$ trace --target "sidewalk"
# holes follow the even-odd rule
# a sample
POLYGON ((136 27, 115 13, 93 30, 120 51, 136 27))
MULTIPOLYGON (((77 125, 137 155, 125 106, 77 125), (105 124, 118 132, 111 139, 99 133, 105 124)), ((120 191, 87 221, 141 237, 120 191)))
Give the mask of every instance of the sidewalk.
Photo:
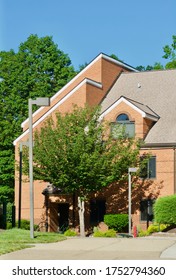
POLYGON ((56 243, 39 244, 35 244, 34 247, 21 250, 0 256, 0 260, 68 260, 117 260, 115 259, 124 260, 145 260, 176 260, 176 236, 170 237, 154 236, 149 237, 137 238, 95 238, 91 237, 81 238, 80 237, 68 238, 67 240, 56 243))

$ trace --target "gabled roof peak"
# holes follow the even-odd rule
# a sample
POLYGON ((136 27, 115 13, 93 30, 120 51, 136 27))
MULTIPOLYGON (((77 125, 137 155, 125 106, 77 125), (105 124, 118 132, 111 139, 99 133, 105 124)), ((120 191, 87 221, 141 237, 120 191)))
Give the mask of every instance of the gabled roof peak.
POLYGON ((128 105, 141 114, 143 118, 147 118, 157 122, 160 117, 148 106, 141 103, 137 101, 135 101, 124 96, 122 96, 119 98, 104 111, 102 113, 100 117, 100 119, 101 119, 117 106, 122 102, 126 103, 128 105))
MULTIPOLYGON (((138 72, 136 69, 129 65, 113 58, 103 53, 101 53, 93 59, 85 68, 81 71, 63 87, 55 94, 50 98, 51 102, 55 99, 67 88, 77 79, 85 72, 96 62, 102 58, 107 60, 118 65, 131 71, 138 72)), ((42 109, 43 111, 43 107, 41 107, 33 113, 33 116, 37 115, 42 109)), ((21 125, 23 128, 28 121, 28 117, 21 125)))
POLYGON ((101 57, 107 60, 119 65, 120 66, 125 68, 129 70, 132 70, 134 72, 139 72, 137 69, 124 62, 121 61, 113 58, 112 57, 105 54, 106 53, 101 53, 94 59, 101 57))

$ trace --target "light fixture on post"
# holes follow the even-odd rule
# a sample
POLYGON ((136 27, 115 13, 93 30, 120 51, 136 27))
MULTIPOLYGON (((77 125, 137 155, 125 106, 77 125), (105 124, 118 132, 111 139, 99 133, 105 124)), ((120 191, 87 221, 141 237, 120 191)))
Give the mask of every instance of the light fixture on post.
POLYGON ((35 100, 29 99, 28 102, 29 123, 29 171, 30 189, 30 237, 33 238, 34 238, 34 198, 33 181, 33 130, 32 111, 32 105, 43 106, 50 106, 50 99, 48 98, 40 98, 40 97, 35 100))
POLYGON ((130 236, 131 234, 131 173, 133 173, 137 172, 138 168, 136 167, 134 168, 128 168, 128 217, 129 221, 128 223, 129 228, 128 232, 130 236))

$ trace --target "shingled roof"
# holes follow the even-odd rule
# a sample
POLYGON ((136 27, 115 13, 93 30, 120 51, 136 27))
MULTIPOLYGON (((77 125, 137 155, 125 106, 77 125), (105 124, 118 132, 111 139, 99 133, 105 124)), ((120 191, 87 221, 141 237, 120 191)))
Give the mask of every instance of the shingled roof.
POLYGON ((143 111, 147 111, 147 113, 153 112, 152 114, 158 116, 158 119, 153 127, 152 127, 145 140, 145 144, 176 144, 176 70, 161 70, 159 71, 150 71, 134 73, 122 73, 119 78, 108 93, 104 99, 101 104, 102 108, 102 113, 106 111, 109 108, 122 96, 128 100, 143 111))

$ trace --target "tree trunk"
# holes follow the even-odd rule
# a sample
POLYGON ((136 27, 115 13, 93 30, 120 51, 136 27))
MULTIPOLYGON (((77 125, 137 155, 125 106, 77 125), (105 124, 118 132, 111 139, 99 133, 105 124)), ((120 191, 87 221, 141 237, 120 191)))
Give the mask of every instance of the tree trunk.
POLYGON ((80 235, 81 237, 85 237, 85 232, 84 217, 84 213, 85 209, 84 204, 84 200, 81 199, 81 197, 78 197, 78 207, 79 211, 78 209, 79 214, 80 230, 80 235))

